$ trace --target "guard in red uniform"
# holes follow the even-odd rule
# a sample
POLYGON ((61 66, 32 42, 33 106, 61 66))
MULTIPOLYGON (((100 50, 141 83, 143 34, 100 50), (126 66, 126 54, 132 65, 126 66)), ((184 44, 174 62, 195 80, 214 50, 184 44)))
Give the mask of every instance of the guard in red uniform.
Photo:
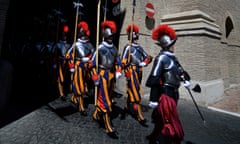
POLYGON ((183 68, 180 64, 176 57, 174 53, 174 49, 177 38, 175 31, 173 28, 165 24, 159 26, 153 30, 152 35, 152 39, 157 41, 157 45, 158 45, 162 48, 159 54, 155 58, 152 70, 146 82, 146 86, 151 88, 150 96, 150 100, 149 107, 154 108, 152 116, 155 126, 152 132, 148 137, 149 141, 149 144, 154 144, 160 137, 160 144, 180 144, 183 139, 184 134, 177 110, 177 104, 179 97, 178 90, 181 82, 184 82, 184 86, 189 88, 190 84, 190 78, 187 72, 183 68))

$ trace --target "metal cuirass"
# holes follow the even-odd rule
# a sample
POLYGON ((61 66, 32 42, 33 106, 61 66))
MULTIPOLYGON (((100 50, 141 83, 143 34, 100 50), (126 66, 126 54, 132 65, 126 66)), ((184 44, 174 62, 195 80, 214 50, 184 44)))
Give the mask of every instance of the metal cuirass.
POLYGON ((39 41, 36 45, 36 49, 38 53, 44 53, 44 49, 45 49, 44 45, 40 42, 39 41))
POLYGON ((163 69, 164 67, 163 76, 163 85, 174 87, 174 88, 178 88, 180 85, 181 80, 180 76, 180 72, 178 67, 175 61, 171 58, 167 56, 164 56, 164 54, 162 59, 164 62, 163 69))
POLYGON ((117 53, 118 51, 116 47, 112 45, 113 46, 108 46, 101 44, 99 47, 99 64, 105 68, 108 69, 114 68, 113 67, 114 64, 118 53, 117 53))
POLYGON ((47 51, 49 54, 54 54, 54 42, 48 41, 46 45, 47 51))
POLYGON ((56 51, 57 49, 57 54, 59 58, 64 58, 67 51, 70 46, 69 44, 64 41, 59 41, 61 42, 57 43, 57 45, 56 49, 57 47, 56 51))
POLYGON ((77 42, 76 45, 75 53, 76 59, 77 59, 81 58, 86 57, 91 54, 92 54, 92 53, 94 49, 89 43, 85 42, 77 42))
POLYGON ((131 49, 130 59, 130 63, 134 65, 139 65, 143 60, 143 55, 142 48, 138 46, 132 46, 131 49))

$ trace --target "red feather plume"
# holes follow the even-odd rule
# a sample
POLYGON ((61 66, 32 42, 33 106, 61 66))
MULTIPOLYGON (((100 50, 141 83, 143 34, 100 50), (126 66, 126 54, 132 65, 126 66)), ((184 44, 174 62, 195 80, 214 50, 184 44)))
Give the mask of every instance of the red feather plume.
POLYGON ((64 25, 63 28, 63 32, 67 33, 69 31, 69 27, 66 25, 64 25))
POLYGON ((128 25, 128 27, 126 29, 126 33, 130 33, 131 31, 132 28, 132 32, 133 31, 137 33, 139 33, 139 27, 135 24, 131 24, 133 25, 128 25))
POLYGON ((90 36, 90 32, 88 28, 88 24, 84 21, 82 21, 78 23, 77 27, 80 29, 82 28, 84 32, 85 32, 87 36, 90 36))
POLYGON ((117 30, 116 25, 114 21, 103 21, 101 25, 102 31, 103 33, 105 29, 106 28, 110 28, 112 32, 112 33, 116 33, 117 30))
POLYGON ((166 24, 161 24, 163 25, 160 25, 155 29, 152 31, 152 39, 154 40, 158 40, 161 36, 166 35, 168 35, 172 40, 175 39, 176 39, 177 35, 176 37, 176 33, 174 29, 166 24))

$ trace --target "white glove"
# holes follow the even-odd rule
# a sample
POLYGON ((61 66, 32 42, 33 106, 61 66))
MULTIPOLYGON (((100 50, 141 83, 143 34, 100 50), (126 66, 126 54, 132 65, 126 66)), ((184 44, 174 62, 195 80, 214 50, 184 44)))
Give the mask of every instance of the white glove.
POLYGON ((40 60, 40 62, 38 63, 43 64, 44 62, 44 60, 40 60))
POLYGON ((97 86, 99 85, 99 80, 95 81, 94 80, 94 85, 97 86))
POLYGON ((141 62, 139 65, 139 66, 144 67, 147 65, 145 62, 141 62))
POLYGON ((188 89, 190 88, 191 84, 189 81, 185 80, 183 86, 188 89))
POLYGON ((55 65, 54 63, 53 68, 56 69, 57 67, 56 63, 55 65))
POLYGON ((158 102, 154 102, 150 101, 148 105, 150 108, 156 108, 158 106, 158 102))
POLYGON ((74 68, 70 68, 69 71, 73 73, 75 70, 74 68))
POLYGON ((116 79, 118 79, 122 76, 121 72, 116 72, 115 75, 116 79))
POLYGON ((85 57, 81 58, 82 62, 88 62, 89 61, 89 57, 85 57))

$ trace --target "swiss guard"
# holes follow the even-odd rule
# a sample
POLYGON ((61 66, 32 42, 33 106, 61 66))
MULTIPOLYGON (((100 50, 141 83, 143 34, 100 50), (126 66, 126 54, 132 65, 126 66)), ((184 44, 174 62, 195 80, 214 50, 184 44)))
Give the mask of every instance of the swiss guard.
POLYGON ((62 100, 66 100, 66 96, 69 91, 66 90, 66 84, 67 80, 66 80, 68 72, 68 62, 66 58, 65 60, 65 56, 67 52, 71 45, 68 42, 67 35, 69 31, 69 29, 68 25, 63 25, 62 28, 62 33, 60 39, 56 44, 54 49, 55 49, 56 56, 55 61, 56 65, 53 66, 56 67, 57 71, 57 84, 58 90, 60 97, 62 100))
POLYGON ((114 80, 120 78, 122 74, 120 55, 118 52, 118 50, 114 44, 113 45, 113 40, 114 36, 117 31, 116 25, 114 21, 110 21, 106 20, 101 23, 101 25, 103 40, 100 44, 97 51, 96 52, 93 58, 93 79, 97 88, 96 108, 93 114, 93 119, 100 123, 103 122, 104 124, 106 133, 112 138, 117 139, 118 137, 117 132, 114 128, 110 117, 112 110, 112 97, 114 86, 114 80))
POLYGON ((149 106, 154 109, 152 115, 153 121, 155 125, 153 130, 147 138, 149 139, 149 144, 154 144, 159 138, 161 144, 170 144, 168 143, 180 144, 184 136, 184 132, 178 115, 177 108, 177 103, 179 99, 179 91, 178 91, 181 82, 184 82, 184 86, 188 88, 190 87, 190 77, 180 64, 176 57, 174 53, 175 45, 176 40, 177 42, 177 36, 175 30, 167 24, 162 24, 152 31, 152 39, 157 41, 157 45, 162 48, 159 53, 155 58, 153 66, 150 74, 146 82, 146 86, 151 88, 150 95, 150 101, 149 106))
POLYGON ((130 24, 126 29, 128 36, 129 43, 125 45, 124 50, 123 48, 122 58, 121 58, 124 69, 124 71, 127 82, 126 86, 127 94, 128 95, 126 104, 124 108, 124 112, 122 116, 122 118, 124 118, 126 113, 128 113, 132 115, 136 120, 138 120, 141 125, 146 126, 146 120, 143 115, 142 112, 140 104, 143 95, 143 91, 141 86, 143 67, 146 67, 152 60, 152 56, 149 55, 138 42, 139 38, 139 27, 135 24, 130 24))
POLYGON ((85 109, 84 97, 87 91, 87 84, 86 82, 90 76, 90 72, 88 70, 88 63, 89 61, 92 57, 95 50, 89 39, 90 33, 90 31, 87 22, 83 21, 80 21, 77 26, 78 28, 78 34, 77 39, 76 41, 68 51, 67 54, 69 58, 73 60, 73 63, 71 60, 70 65, 70 69, 73 73, 73 81, 72 88, 73 94, 71 98, 71 102, 78 105, 78 109, 83 116, 87 116, 87 113, 85 109), (74 64, 74 65, 71 64, 75 63, 74 64))

